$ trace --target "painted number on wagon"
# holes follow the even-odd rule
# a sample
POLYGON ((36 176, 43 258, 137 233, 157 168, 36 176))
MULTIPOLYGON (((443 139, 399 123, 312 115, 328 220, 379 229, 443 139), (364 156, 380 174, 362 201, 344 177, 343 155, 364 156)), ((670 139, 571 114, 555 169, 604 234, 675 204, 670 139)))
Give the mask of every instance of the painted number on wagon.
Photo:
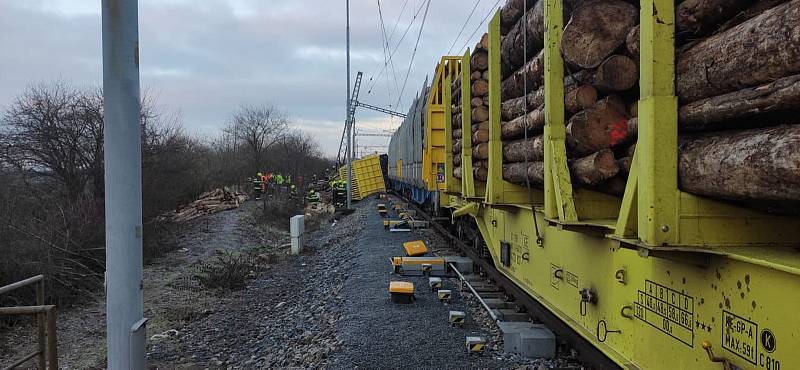
POLYGON ((693 332, 694 314, 693 310, 694 304, 693 297, 661 285, 646 279, 643 290, 638 291, 634 312, 636 317, 644 322, 688 346, 693 348, 694 330, 693 332))

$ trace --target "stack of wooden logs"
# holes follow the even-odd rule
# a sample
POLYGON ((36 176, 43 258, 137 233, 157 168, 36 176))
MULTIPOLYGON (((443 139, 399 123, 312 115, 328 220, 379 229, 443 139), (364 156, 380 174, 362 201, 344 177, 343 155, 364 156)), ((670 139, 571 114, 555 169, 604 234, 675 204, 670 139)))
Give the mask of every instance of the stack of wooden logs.
POLYGON ((459 74, 451 84, 451 99, 452 97, 451 115, 453 155, 453 176, 459 179, 462 179, 462 152, 463 146, 462 139, 463 135, 462 130, 462 116, 461 93, 461 75, 459 74))
MULTIPOLYGON (((722 199, 742 201, 800 201, 800 127, 797 115, 800 111, 800 0, 685 0, 676 6, 676 31, 678 50, 676 61, 676 92, 679 104, 679 187, 686 192, 722 199)), ((623 192, 638 135, 639 23, 638 1, 608 0, 571 0, 560 50, 565 63, 565 108, 567 153, 572 180, 575 184, 618 195, 623 192)), ((527 0, 529 9, 524 9, 524 1, 508 0, 501 13, 502 45, 502 131, 505 180, 520 184, 542 185, 544 176, 544 147, 541 135, 544 127, 543 51, 544 31, 543 1, 527 0)))
POLYGON ((471 81, 471 101, 470 101, 472 125, 471 132, 472 130, 471 143, 472 143, 473 177, 476 181, 486 182, 488 175, 488 158, 489 152, 488 148, 489 134, 489 101, 488 68, 489 64, 488 55, 488 34, 484 34, 481 39, 476 45, 470 59, 471 81))
POLYGON ((162 219, 174 222, 183 222, 192 220, 202 216, 236 208, 249 199, 247 195, 237 191, 231 191, 226 188, 224 189, 218 188, 201 194, 194 202, 180 207, 175 211, 161 216, 162 219))

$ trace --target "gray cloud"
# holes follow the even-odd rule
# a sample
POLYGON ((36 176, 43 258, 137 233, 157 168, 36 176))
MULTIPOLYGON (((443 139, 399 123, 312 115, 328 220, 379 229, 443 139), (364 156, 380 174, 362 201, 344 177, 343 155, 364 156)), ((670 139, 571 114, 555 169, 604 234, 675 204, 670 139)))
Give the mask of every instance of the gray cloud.
MULTIPOLYGON (((298 127, 316 135, 327 153, 334 153, 338 146, 345 109, 345 75, 344 0, 203 0, 140 0, 141 77, 143 86, 158 97, 161 105, 167 109, 181 112, 189 131, 212 137, 240 104, 268 103, 285 110, 298 127)), ((60 78, 82 86, 98 86, 102 80, 100 18, 100 2, 96 0, 0 0, 0 96, 0 108, 6 106, 30 83, 60 78)), ((440 56, 446 52, 476 0, 432 0, 425 27, 399 108, 393 106, 398 99, 395 83, 401 87, 406 74, 424 9, 406 35, 393 58, 394 71, 376 76, 384 60, 376 0, 351 0, 351 72, 365 71, 365 85, 359 100, 405 112, 427 76, 432 75, 440 56), (373 88, 368 91, 370 77, 376 79, 373 88)), ((361 109, 358 113, 358 124, 365 130, 375 131, 397 127, 399 120, 361 109)), ((393 49, 411 20, 412 12, 424 6, 424 0, 409 0, 395 31, 391 45, 393 49)), ((406 0, 382 0, 387 33, 392 30, 406 0)), ((460 48, 495 2, 481 2, 455 48, 460 48)), ((361 145, 385 145, 389 140, 382 138, 361 138, 361 145)), ((486 27, 485 23, 468 44, 473 44, 486 27)))

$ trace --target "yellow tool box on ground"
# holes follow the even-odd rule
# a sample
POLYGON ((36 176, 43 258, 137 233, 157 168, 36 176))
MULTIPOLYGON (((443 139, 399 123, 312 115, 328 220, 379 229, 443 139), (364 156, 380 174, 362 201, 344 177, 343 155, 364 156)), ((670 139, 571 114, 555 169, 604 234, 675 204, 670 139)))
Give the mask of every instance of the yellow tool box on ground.
POLYGON ((389 292, 390 292, 392 301, 396 303, 412 303, 414 299, 414 287, 413 283, 408 282, 396 281, 391 281, 389 287, 389 292))
POLYGON ((423 241, 419 240, 414 241, 406 242, 402 245, 407 256, 412 257, 417 257, 424 256, 428 251, 428 249, 423 241))

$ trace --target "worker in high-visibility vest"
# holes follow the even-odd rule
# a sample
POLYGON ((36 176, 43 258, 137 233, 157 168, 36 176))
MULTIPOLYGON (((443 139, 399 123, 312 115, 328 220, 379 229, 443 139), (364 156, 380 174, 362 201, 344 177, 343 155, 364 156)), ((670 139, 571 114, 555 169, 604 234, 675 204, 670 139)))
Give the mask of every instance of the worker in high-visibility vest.
POLYGON ((307 201, 310 203, 315 202, 319 202, 320 200, 320 194, 313 189, 310 189, 307 196, 307 201))
POLYGON ((261 190, 262 194, 267 194, 268 186, 268 178, 266 174, 262 174, 260 177, 261 190))
POLYGON ((282 186, 284 183, 284 177, 279 173, 278 172, 275 176, 275 183, 280 186, 282 186))

